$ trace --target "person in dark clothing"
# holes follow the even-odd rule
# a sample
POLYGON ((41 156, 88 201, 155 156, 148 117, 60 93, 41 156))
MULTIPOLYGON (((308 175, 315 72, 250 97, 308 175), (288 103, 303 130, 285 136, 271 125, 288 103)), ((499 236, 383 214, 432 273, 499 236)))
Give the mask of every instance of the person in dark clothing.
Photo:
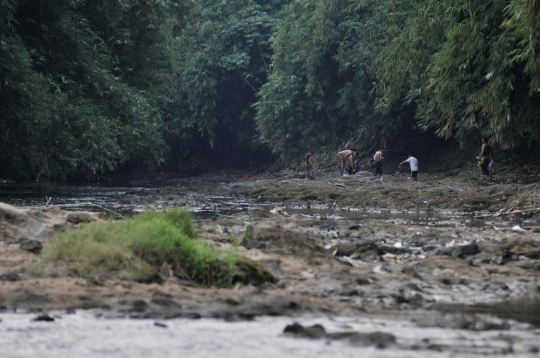
POLYGON ((384 159, 383 154, 384 149, 382 147, 380 150, 376 152, 373 158, 375 162, 375 169, 376 167, 375 174, 377 175, 377 179, 382 180, 383 180, 382 175, 382 160, 384 159))
POLYGON ((312 157, 313 153, 311 151, 307 153, 304 160, 305 172, 305 178, 303 179, 307 180, 310 178, 310 174, 313 167, 312 164, 312 157))
POLYGON ((479 165, 482 173, 484 176, 489 176, 489 165, 492 159, 492 154, 493 150, 491 146, 488 144, 488 140, 484 137, 482 139, 482 144, 481 151, 479 157, 476 158, 480 159, 480 161, 479 165))

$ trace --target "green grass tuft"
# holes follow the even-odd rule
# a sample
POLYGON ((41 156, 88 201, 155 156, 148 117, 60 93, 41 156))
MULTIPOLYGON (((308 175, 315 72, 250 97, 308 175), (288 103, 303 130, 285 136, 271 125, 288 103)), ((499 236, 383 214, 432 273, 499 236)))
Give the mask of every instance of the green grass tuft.
POLYGON ((59 234, 44 246, 43 258, 65 262, 73 272, 81 276, 93 276, 100 273, 121 272, 129 272, 137 281, 154 281, 158 279, 159 268, 165 263, 170 264, 176 276, 205 284, 230 285, 239 281, 249 283, 250 279, 245 279, 245 260, 236 254, 217 251, 205 242, 198 240, 192 217, 186 211, 176 209, 162 213, 146 212, 126 221, 95 222, 59 234))

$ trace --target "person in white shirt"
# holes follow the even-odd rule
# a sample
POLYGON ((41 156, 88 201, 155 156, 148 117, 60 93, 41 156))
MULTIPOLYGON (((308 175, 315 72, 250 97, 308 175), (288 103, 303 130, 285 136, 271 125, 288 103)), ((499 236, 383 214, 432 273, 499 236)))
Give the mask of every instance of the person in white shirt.
POLYGON ((415 181, 419 180, 418 179, 418 169, 419 171, 418 164, 418 160, 410 154, 408 155, 408 159, 400 163, 400 165, 406 163, 407 161, 410 165, 411 173, 411 178, 415 181))

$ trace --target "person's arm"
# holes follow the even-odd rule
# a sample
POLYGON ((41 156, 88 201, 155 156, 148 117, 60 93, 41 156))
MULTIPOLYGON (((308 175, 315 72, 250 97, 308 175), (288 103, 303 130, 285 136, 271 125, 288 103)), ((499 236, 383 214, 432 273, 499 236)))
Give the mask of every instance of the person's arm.
POLYGON ((354 167, 354 163, 353 161, 354 155, 351 154, 349 157, 349 164, 351 167, 353 171, 354 172, 355 172, 354 167))

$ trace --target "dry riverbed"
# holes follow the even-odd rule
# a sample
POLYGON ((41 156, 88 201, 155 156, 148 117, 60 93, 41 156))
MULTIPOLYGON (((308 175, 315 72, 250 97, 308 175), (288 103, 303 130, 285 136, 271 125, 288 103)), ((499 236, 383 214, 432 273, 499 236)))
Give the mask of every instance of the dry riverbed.
POLYGON ((540 349, 534 338, 539 322, 538 296, 540 292, 540 237, 534 216, 519 217, 521 230, 512 230, 513 222, 491 221, 486 225, 470 225, 473 216, 459 216, 465 213, 486 214, 507 207, 535 184, 498 183, 437 175, 423 175, 420 182, 410 182, 403 175, 387 176, 383 182, 374 180, 369 172, 347 177, 326 177, 310 181, 285 177, 237 178, 209 180, 211 184, 196 186, 185 179, 172 179, 158 190, 125 192, 113 200, 129 205, 161 209, 185 205, 200 213, 197 219, 199 234, 218 250, 233 251, 260 264, 273 275, 276 281, 259 287, 240 285, 230 288, 207 287, 169 275, 154 283, 142 283, 114 274, 85 278, 75 276, 65 268, 43 260, 27 246, 34 240, 46 244, 55 231, 104 218, 94 213, 79 213, 75 216, 59 209, 24 209, 2 206, 0 212, 0 305, 7 313, 14 310, 91 309, 103 316, 164 319, 193 318, 224 318, 229 321, 258 321, 260 316, 282 316, 293 317, 280 323, 299 321, 302 326, 291 326, 286 334, 293 337, 337 341, 349 347, 367 346, 392 349, 419 350, 428 356, 460 354, 533 354, 540 349), (403 324, 416 333, 428 328, 447 331, 436 339, 427 337, 404 338, 403 324), (390 214, 418 210, 438 219, 423 223, 390 214), (341 317, 346 328, 336 330, 326 321, 322 332, 314 317, 341 317), (455 340, 468 332, 494 332, 478 335, 481 344, 473 343, 460 346, 455 340), (361 213, 386 211, 385 219, 351 219, 350 213, 361 213), (384 329, 355 326, 355 320, 385 320, 384 329), (520 306, 531 310, 529 315, 518 315, 520 306), (501 310, 499 302, 516 302, 501 310), (309 207, 322 209, 317 213, 305 212, 309 207))

